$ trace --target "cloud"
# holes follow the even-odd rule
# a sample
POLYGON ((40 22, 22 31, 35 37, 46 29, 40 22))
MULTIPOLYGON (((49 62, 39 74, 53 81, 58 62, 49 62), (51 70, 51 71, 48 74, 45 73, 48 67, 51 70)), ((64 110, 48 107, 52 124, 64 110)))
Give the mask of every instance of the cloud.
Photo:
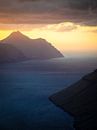
MULTIPOLYGON (((31 31, 35 29, 40 29, 46 27, 48 25, 42 24, 37 24, 39 25, 35 24, 0 24, 0 30, 4 30, 9 31, 10 30, 11 31, 15 30, 16 32, 16 30, 27 31, 31 31)), ((45 28, 45 29, 46 29, 47 28, 45 28)))
POLYGON ((70 23, 66 22, 68 23, 62 23, 49 25, 43 27, 43 28, 41 29, 46 30, 44 29, 57 32, 67 32, 76 30, 78 27, 79 26, 72 23, 70 23))
POLYGON ((64 24, 60 24, 60 27, 56 30, 59 32, 67 32, 75 30, 78 28, 77 25, 73 24, 66 24, 68 25, 64 24))
POLYGON ((42 1, 40 0, 19 0, 17 1, 24 2, 31 2, 42 1))
POLYGON ((95 0, 68 0, 68 2, 69 6, 73 9, 84 10, 88 10, 90 8, 94 10, 96 7, 97 9, 97 1, 95 0))
POLYGON ((5 0, 0 0, 0 23, 7 24, 51 24, 65 22, 71 22, 83 25, 96 26, 97 24, 97 0, 9 0, 11 1, 5 0))

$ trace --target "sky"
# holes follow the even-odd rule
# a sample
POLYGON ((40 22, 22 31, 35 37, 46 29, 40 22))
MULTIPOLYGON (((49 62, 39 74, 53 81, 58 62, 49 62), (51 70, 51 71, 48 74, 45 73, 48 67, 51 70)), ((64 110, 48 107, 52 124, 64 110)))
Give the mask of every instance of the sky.
POLYGON ((97 50, 97 0, 0 0, 0 40, 8 36, 11 32, 16 31, 20 31, 24 34, 34 39, 37 38, 43 38, 50 42, 63 53, 77 53, 96 54, 97 50))

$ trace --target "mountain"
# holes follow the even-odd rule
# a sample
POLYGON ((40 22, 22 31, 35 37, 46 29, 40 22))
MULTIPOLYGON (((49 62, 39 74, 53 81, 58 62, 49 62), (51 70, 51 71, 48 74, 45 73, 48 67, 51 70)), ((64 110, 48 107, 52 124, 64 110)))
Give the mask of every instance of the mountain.
POLYGON ((21 51, 20 51, 15 47, 9 44, 4 44, 0 43, 0 63, 5 63, 14 62, 21 61, 27 59, 23 54, 21 51))
POLYGON ((27 58, 32 59, 47 59, 54 58, 63 57, 63 56, 58 50, 45 40, 40 38, 38 39, 31 39, 21 33, 21 32, 18 31, 16 32, 11 33, 8 37, 1 41, 2 43, 6 43, 12 45, 21 51, 27 58))
POLYGON ((70 114, 75 118, 75 120, 74 124, 75 130, 97 130, 97 70, 95 70, 95 71, 85 76, 80 80, 76 83, 65 89, 57 93, 53 94, 50 98, 51 101, 55 104, 61 108, 65 111, 66 111, 70 114))

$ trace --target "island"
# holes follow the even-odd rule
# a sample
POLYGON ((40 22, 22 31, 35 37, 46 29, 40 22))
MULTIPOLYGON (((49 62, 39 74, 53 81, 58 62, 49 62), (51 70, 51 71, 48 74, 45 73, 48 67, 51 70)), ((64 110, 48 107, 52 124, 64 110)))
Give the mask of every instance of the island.
MULTIPOLYGON (((4 58, 5 59, 7 60, 4 60, 4 62, 10 61, 9 60, 13 62, 16 57, 20 56, 21 58, 21 62, 23 60, 42 60, 55 58, 64 57, 62 53, 53 46, 52 45, 52 44, 48 42, 44 39, 40 38, 36 39, 32 39, 28 37, 21 33, 22 32, 16 31, 18 32, 13 32, 6 38, 1 41, 0 42, 0 51, 1 49, 3 53, 4 51, 5 57, 4 55, 0 53, 0 56, 2 60, 1 59, 2 63, 4 58), (9 57, 10 53, 10 49, 11 49, 11 53, 12 51, 10 58, 9 57), (16 53, 16 49, 18 53, 17 55, 16 53), (6 54, 7 52, 8 56, 6 54), (21 56, 20 55, 21 52, 21 56)), ((20 62, 20 57, 19 60, 20 62)), ((18 61, 17 59, 16 61, 18 61)))

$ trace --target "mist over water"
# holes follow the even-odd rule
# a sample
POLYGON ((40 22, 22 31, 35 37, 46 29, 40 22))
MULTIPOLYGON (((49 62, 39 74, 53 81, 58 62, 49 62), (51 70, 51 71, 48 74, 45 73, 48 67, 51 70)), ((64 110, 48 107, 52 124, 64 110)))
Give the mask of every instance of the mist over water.
POLYGON ((73 130, 73 118, 65 112, 65 113, 54 105, 49 101, 48 97, 54 93, 61 90, 70 85, 78 80, 84 75, 92 71, 97 68, 97 61, 95 57, 91 58, 83 58, 73 57, 67 56, 69 57, 50 59, 52 60, 37 61, 37 60, 11 64, 1 64, 0 67, 0 129, 6 129, 6 130, 10 129, 31 130, 31 129, 36 130, 40 129, 55 130, 59 129, 64 130, 73 130))

